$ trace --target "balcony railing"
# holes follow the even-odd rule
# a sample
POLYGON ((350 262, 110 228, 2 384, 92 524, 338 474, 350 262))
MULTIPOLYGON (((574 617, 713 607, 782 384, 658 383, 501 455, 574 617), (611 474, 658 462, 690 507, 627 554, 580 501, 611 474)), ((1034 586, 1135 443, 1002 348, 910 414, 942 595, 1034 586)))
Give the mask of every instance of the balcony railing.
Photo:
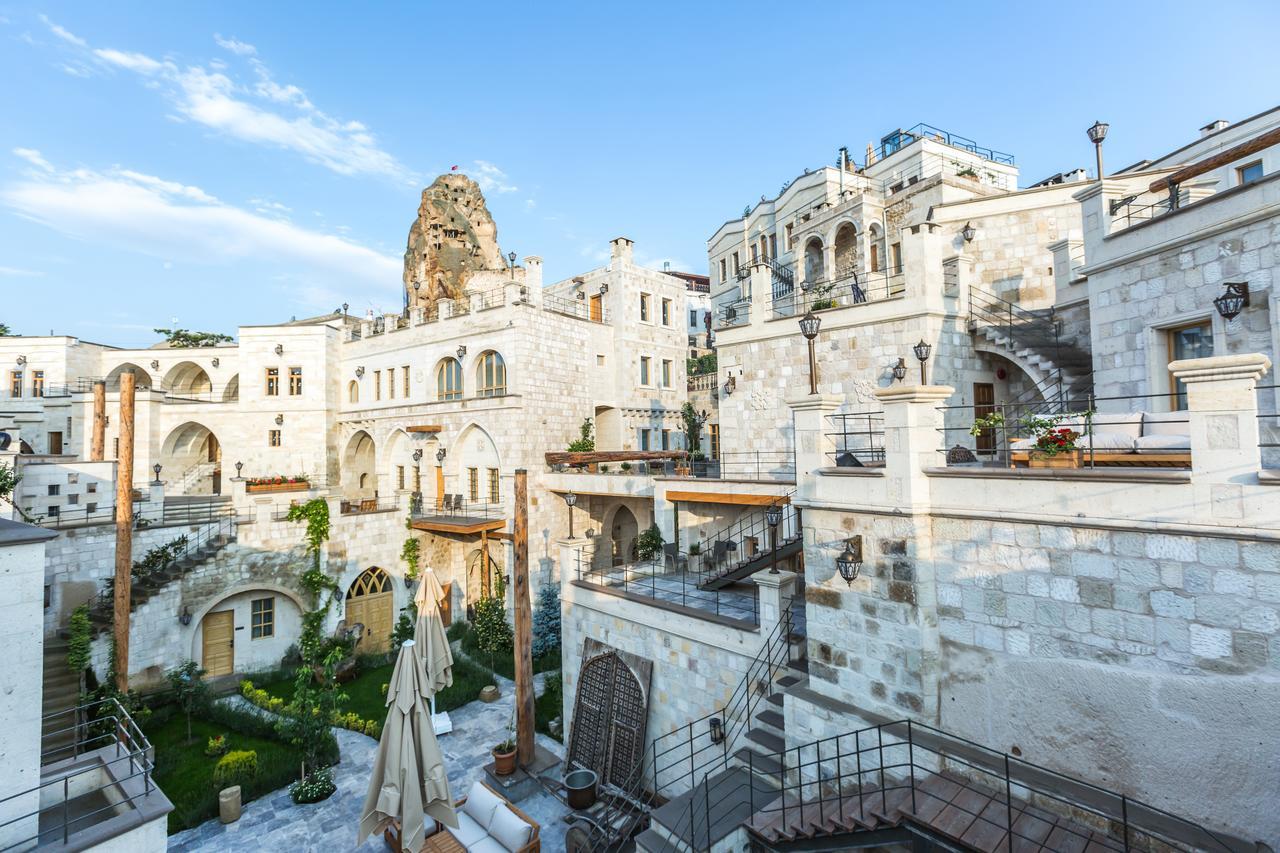
POLYGON ((399 509, 399 502, 394 498, 373 498, 369 499, 341 500, 339 506, 340 515, 351 515, 366 514, 395 511, 399 509))
POLYGON ((4 849, 22 850, 69 844, 74 835, 120 815, 126 809, 139 809, 149 798, 164 798, 150 777, 154 769, 150 743, 120 703, 112 697, 44 716, 41 743, 41 766, 70 761, 66 768, 41 779, 38 785, 0 799, 0 813, 22 812, 0 824, 0 833, 10 845, 4 849), (77 763, 80 758, 95 752, 96 760, 77 763))
POLYGON ((731 328, 748 324, 750 320, 751 301, 744 301, 729 305, 721 306, 718 311, 717 324, 717 329, 731 328))
POLYGON ((548 311, 592 322, 603 323, 609 323, 609 311, 602 306, 594 307, 585 299, 568 299, 550 294, 544 294, 543 299, 543 308, 548 311))
POLYGON ((837 467, 862 467, 883 465, 885 458, 885 437, 883 412, 837 413, 827 416, 830 429, 826 434, 832 441, 835 449, 828 452, 828 462, 837 467))
POLYGON ((967 151, 991 162, 1007 165, 1013 165, 1015 161, 1014 155, 981 146, 972 140, 954 133, 924 123, 920 123, 906 130, 896 130, 882 138, 881 145, 875 150, 873 162, 883 159, 923 139, 928 139, 967 151))
POLYGON ((759 626, 758 597, 753 584, 737 589, 705 590, 698 587, 699 576, 685 569, 671 567, 671 561, 659 556, 649 560, 637 560, 604 567, 595 567, 586 562, 581 551, 576 551, 576 578, 579 582, 606 590, 619 592, 736 621, 746 627, 759 626))
POLYGON ((860 273, 852 269, 840 270, 832 280, 821 279, 802 284, 800 289, 775 299, 773 303, 773 317, 787 317, 801 315, 811 310, 817 311, 870 303, 901 296, 905 293, 906 286, 901 265, 884 270, 868 273, 860 273))

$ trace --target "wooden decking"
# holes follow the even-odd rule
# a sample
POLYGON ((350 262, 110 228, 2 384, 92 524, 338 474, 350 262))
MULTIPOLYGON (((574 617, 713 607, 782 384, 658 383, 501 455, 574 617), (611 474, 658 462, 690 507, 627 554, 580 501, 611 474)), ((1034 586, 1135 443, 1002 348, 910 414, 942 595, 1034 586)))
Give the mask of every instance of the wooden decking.
POLYGON ((827 792, 822 801, 791 805, 791 797, 784 811, 782 797, 760 810, 748 824, 749 830, 767 843, 785 849, 788 842, 821 837, 895 829, 908 824, 953 843, 984 853, 1119 853, 1125 849, 1123 840, 1014 799, 1011 814, 1003 792, 994 792, 956 775, 917 771, 914 808, 911 787, 905 779, 896 788, 891 781, 886 787, 864 786, 862 791, 827 792), (1011 815, 1013 832, 1012 846, 1008 834, 1011 815))

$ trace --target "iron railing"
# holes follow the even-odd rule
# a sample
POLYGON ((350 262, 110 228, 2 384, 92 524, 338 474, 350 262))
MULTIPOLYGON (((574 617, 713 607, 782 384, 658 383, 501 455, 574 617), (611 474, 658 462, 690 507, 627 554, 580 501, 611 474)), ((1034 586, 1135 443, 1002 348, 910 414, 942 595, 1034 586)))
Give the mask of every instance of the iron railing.
POLYGON ((868 303, 901 296, 905 293, 905 282, 902 277, 902 267, 897 267, 870 273, 860 273, 850 267, 839 271, 834 278, 803 282, 799 291, 793 291, 775 299, 772 306, 774 317, 787 317, 801 315, 810 310, 817 311, 868 303))
POLYGON ((665 559, 667 567, 680 569, 683 562, 690 573, 696 576, 699 586, 722 579, 748 563, 765 560, 783 546, 802 536, 801 511, 790 502, 795 490, 779 497, 771 506, 779 512, 779 522, 775 530, 768 525, 766 508, 759 508, 744 514, 730 524, 702 537, 698 543, 691 543, 684 552, 669 553, 665 559))
MULTIPOLYGON (((1141 193, 1110 202, 1109 210, 1113 232, 1127 228, 1135 224, 1157 218, 1178 207, 1169 196, 1165 196, 1153 202, 1141 204, 1135 203, 1142 197, 1141 193)), ((1183 193, 1184 201, 1187 195, 1183 193)))
POLYGON ((881 144, 875 151, 875 157, 877 161, 893 154, 923 139, 931 139, 970 152, 988 161, 1012 166, 1015 162, 1014 155, 978 145, 975 141, 925 123, 920 123, 906 130, 898 129, 882 138, 881 144))
POLYGON ((717 313, 717 329, 731 328, 748 324, 750 320, 751 300, 741 300, 733 304, 720 306, 717 313))
POLYGON ((0 832, 9 844, 3 850, 22 850, 59 844, 67 845, 71 836, 119 814, 123 805, 133 808, 159 790, 150 778, 154 768, 149 741, 116 698, 108 698, 44 716, 42 723, 52 722, 55 728, 46 730, 41 739, 41 765, 51 764, 103 749, 102 759, 79 766, 73 761, 65 772, 60 772, 23 791, 0 798, 0 814, 23 807, 30 800, 34 807, 0 824, 0 832), (31 834, 16 838, 24 821, 35 830, 31 834), (141 780, 141 792, 128 793, 137 785, 130 780, 141 780))
POLYGON ((689 460, 690 475, 696 478, 789 482, 795 480, 795 466, 794 455, 788 451, 733 451, 720 453, 715 459, 689 460))
POLYGON ((708 590, 700 588, 701 575, 682 568, 670 569, 673 564, 681 564, 685 561, 660 554, 648 559, 604 567, 594 567, 585 563, 579 551, 577 558, 576 579, 582 583, 608 591, 617 591, 734 621, 749 630, 759 625, 759 608, 757 590, 708 590))
MULTIPOLYGON (((768 696, 777 673, 790 665, 792 624, 790 602, 786 602, 780 619, 767 636, 725 705, 652 740, 646 756, 624 785, 605 791, 609 805, 600 815, 586 818, 591 830, 592 853, 613 853, 627 848, 632 834, 646 819, 654 807, 686 791, 695 790, 698 776, 727 767, 731 751, 741 743, 760 705, 768 696), (718 720, 719 735, 713 736, 712 719, 718 720)), ((693 819, 692 803, 686 813, 689 821, 693 819)))
POLYGON ((551 294, 543 294, 543 309, 552 312, 592 322, 603 323, 609 323, 609 314, 608 309, 601 305, 593 309, 586 299, 569 299, 551 294))
MULTIPOLYGON (((1053 306, 1039 310, 1029 310, 1001 297, 973 288, 969 295, 969 320, 973 328, 991 327, 1004 336, 1004 346, 1011 352, 1028 349, 1048 357, 1053 366, 1046 379, 1037 385, 1037 390, 1044 396, 1066 396, 1069 392, 1063 367, 1069 348, 1062 338, 1062 329, 1053 306)), ((1091 365, 1081 364, 1079 372, 1086 376, 1092 372, 1091 365)))
POLYGON ((437 519, 446 518, 469 519, 496 519, 505 517, 504 505, 499 501, 487 501, 464 499, 462 494, 445 493, 434 498, 410 497, 410 511, 413 519, 437 519))
MULTIPOLYGON (((755 833, 772 828, 783 833, 795 833, 795 821, 834 827, 834 832, 857 832, 859 822, 877 814, 889 817, 899 808, 928 832, 927 814, 936 814, 937 780, 952 789, 968 789, 969 796, 952 796, 946 805, 1004 839, 1011 850, 1021 841, 1030 849, 1065 852, 1094 848, 1099 836, 1115 840, 1115 845, 1097 845, 1117 851, 1191 848, 1212 851, 1252 851, 1253 846, 1137 800, 923 724, 903 719, 818 740, 769 755, 779 770, 766 772, 752 765, 750 772, 771 778, 777 789, 765 802, 750 785, 746 791, 755 833), (1032 804, 1058 818, 1050 838, 1030 834, 1047 823, 1027 813, 1032 804)), ((722 779, 714 795, 707 791, 705 825, 711 823, 716 802, 732 801, 744 786, 722 779)), ((710 846, 694 844, 694 850, 710 850, 710 846)))
POLYGON ((1264 404, 1261 392, 1258 396, 1259 447, 1262 459, 1262 468, 1267 469, 1280 468, 1280 384, 1255 386, 1257 392, 1272 391, 1272 402, 1269 406, 1264 404))
POLYGON ((353 515, 397 511, 400 507, 397 498, 375 498, 370 499, 341 500, 339 504, 339 514, 344 515, 353 515))
POLYGON ((939 429, 949 465, 984 463, 1006 468, 1028 463, 1032 466, 1086 468, 1126 466, 1190 467, 1190 437, 1189 414, 1171 406, 1178 396, 1167 393, 1100 397, 1093 394, 1074 396, 1066 394, 1047 401, 940 407, 945 423, 939 429), (1061 430, 1068 430, 1067 447, 1047 435, 1061 430), (1146 399, 1165 411, 1132 409, 1146 399), (973 431, 980 417, 988 424, 975 435, 973 431), (1101 407, 1126 410, 1099 411, 1101 407))
POLYGON ((829 463, 837 467, 858 467, 882 465, 885 459, 884 411, 855 413, 837 413, 826 416, 831 429, 825 434, 835 445, 835 450, 828 451, 829 463))

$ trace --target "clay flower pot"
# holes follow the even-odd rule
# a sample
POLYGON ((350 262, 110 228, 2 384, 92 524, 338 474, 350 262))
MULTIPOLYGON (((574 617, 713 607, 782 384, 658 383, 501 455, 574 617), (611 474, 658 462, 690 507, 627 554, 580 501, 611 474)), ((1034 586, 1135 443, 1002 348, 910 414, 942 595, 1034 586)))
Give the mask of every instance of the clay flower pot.
POLYGON ((492 752, 495 762, 494 775, 502 776, 511 775, 516 770, 516 751, 513 745, 510 752, 500 752, 499 749, 507 744, 501 744, 497 747, 493 748, 492 752))

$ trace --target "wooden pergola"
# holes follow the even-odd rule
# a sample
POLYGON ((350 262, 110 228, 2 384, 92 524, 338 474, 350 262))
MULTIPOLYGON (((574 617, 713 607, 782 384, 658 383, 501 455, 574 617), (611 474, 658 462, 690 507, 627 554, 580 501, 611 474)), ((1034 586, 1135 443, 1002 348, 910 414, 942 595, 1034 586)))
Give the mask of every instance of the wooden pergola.
POLYGON ((645 451, 633 450, 620 450, 616 451, 595 451, 575 452, 569 451, 547 452, 544 459, 548 465, 562 465, 579 466, 603 463, 607 464, 637 461, 652 461, 681 460, 688 457, 687 451, 679 450, 645 451))

